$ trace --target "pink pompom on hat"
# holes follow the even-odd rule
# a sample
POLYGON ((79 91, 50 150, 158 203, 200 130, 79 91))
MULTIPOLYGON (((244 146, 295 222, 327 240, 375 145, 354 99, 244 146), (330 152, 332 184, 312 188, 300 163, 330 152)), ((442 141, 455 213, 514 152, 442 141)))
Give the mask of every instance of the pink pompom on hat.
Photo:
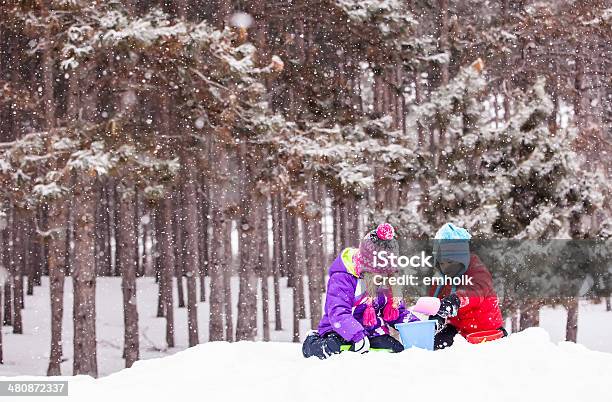
POLYGON ((395 235, 395 231, 393 227, 393 226, 388 223, 382 223, 377 227, 376 232, 377 237, 382 240, 391 240, 393 239, 395 235))

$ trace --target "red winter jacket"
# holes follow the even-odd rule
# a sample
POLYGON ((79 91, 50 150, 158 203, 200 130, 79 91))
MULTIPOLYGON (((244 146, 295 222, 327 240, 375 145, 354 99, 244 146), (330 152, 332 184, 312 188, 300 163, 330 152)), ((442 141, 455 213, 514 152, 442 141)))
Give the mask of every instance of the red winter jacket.
MULTIPOLYGON (((456 327, 463 336, 474 332, 497 329, 503 326, 503 320, 497 296, 493 287, 492 277, 489 271, 481 261, 477 255, 471 254, 469 266, 464 275, 472 278, 473 285, 467 286, 458 286, 455 293, 460 297, 461 303, 457 316, 448 319, 448 323, 456 327)), ((442 288, 437 296, 441 299, 451 294, 451 286, 447 285, 442 288)), ((431 296, 435 294, 436 286, 431 289, 431 296)))

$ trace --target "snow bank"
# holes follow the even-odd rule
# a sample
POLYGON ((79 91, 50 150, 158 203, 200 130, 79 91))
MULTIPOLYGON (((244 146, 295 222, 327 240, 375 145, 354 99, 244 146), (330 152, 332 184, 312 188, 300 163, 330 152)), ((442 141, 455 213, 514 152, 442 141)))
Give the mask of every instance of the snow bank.
MULTIPOLYGON (((299 344, 285 343, 242 342, 233 344, 221 342, 207 343, 167 357, 137 362, 133 367, 97 380, 82 376, 61 378, 69 381, 69 396, 61 400, 96 402, 113 400, 180 401, 317 401, 372 401, 381 397, 409 401, 426 401, 449 398, 444 394, 452 394, 452 402, 503 401, 571 401, 608 400, 611 393, 612 354, 590 351, 583 346, 564 342, 553 344, 543 329, 533 328, 496 342, 472 346, 460 338, 451 349, 435 352, 413 349, 400 354, 374 353, 362 356, 346 352, 325 361, 302 358, 299 344)), ((42 377, 0 377, 0 380, 33 380, 42 377)), ((39 399, 16 396, 15 402, 39 399)))
MULTIPOLYGON (((0 376, 45 375, 49 360, 50 328, 50 310, 48 277, 42 277, 42 286, 35 288, 33 296, 26 296, 26 308, 22 311, 24 323, 24 334, 12 334, 12 327, 0 326, 3 336, 4 364, 0 366, 0 376)), ((123 369, 125 363, 122 357, 123 331, 121 280, 116 277, 98 277, 96 301, 96 328, 98 344, 98 373, 102 377, 123 369)), ((173 354, 187 348, 187 312, 185 308, 175 308, 175 348, 165 348, 165 318, 156 318, 157 286, 152 278, 146 277, 137 279, 137 295, 139 315, 139 327, 141 336, 140 355, 141 359, 159 358, 173 354)), ((612 312, 605 311, 605 303, 594 304, 584 300, 580 303, 578 342, 593 350, 612 353, 612 312)), ((72 374, 73 334, 72 311, 73 302, 72 281, 68 279, 65 285, 64 302, 65 307, 63 324, 64 358, 61 368, 64 375, 72 374)), ((555 308, 545 307, 540 312, 540 325, 547 330, 553 343, 565 339, 566 310, 560 306, 555 308)), ((281 297, 283 331, 271 331, 271 339, 275 341, 290 342, 292 335, 292 289, 286 286, 286 278, 281 278, 281 297)), ((197 305, 200 325, 200 341, 205 344, 208 340, 208 327, 209 305, 207 301, 197 305)), ((232 289, 234 328, 236 327, 239 280, 235 276, 232 280, 232 289)), ((300 321, 300 332, 303 339, 310 328, 310 319, 300 321)), ((258 304, 258 333, 263 334, 262 311, 258 304)), ((206 285, 206 300, 210 299, 209 289, 206 285)), ((274 311, 274 306, 271 302, 269 311, 274 311)), ((268 286, 272 288, 271 277, 268 286)), ((505 328, 511 328, 508 321, 505 328)), ((271 330, 276 325, 272 321, 271 330)), ((309 307, 307 303, 306 308, 309 315, 309 307)), ((306 286, 305 295, 309 294, 306 286)))

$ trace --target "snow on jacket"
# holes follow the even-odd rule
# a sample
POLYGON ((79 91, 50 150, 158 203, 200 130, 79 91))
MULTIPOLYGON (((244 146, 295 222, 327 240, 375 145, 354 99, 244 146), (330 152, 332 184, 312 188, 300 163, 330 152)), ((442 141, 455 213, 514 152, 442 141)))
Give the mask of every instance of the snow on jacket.
POLYGON ((465 286, 459 286, 455 289, 448 285, 441 288, 436 292, 436 286, 432 287, 431 295, 442 299, 455 291, 461 300, 461 304, 456 317, 449 318, 448 322, 457 328, 462 335, 466 335, 474 332, 497 329, 503 326, 503 320, 497 296, 493 286, 492 276, 489 271, 476 254, 471 254, 468 268, 464 275, 469 278, 471 277, 473 285, 465 286))
POLYGON ((321 336, 334 330, 348 342, 357 342, 365 336, 372 337, 389 334, 389 325, 394 325, 402 322, 419 320, 407 311, 403 302, 399 305, 399 315, 397 319, 391 322, 385 322, 383 318, 383 310, 387 302, 387 298, 384 292, 380 289, 373 303, 377 318, 374 326, 366 327, 363 323, 363 315, 365 308, 366 290, 364 281, 357 276, 352 258, 358 248, 347 248, 338 256, 329 268, 329 275, 324 313, 317 330, 321 336))

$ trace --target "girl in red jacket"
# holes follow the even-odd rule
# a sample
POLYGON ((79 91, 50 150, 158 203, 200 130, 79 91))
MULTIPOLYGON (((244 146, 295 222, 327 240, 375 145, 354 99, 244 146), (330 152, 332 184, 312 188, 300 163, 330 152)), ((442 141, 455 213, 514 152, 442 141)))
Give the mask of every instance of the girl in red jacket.
POLYGON ((464 336, 476 332, 500 329, 506 337, 507 333, 503 327, 503 321, 498 299, 494 289, 491 274, 476 254, 469 253, 469 242, 471 235, 464 229, 447 222, 436 234, 434 241, 434 264, 445 277, 460 277, 464 275, 467 279, 471 278, 471 284, 462 286, 442 285, 432 287, 431 295, 441 299, 441 307, 437 314, 429 318, 438 320, 438 331, 435 337, 434 345, 435 349, 441 349, 452 345, 455 335, 460 334, 464 336))

